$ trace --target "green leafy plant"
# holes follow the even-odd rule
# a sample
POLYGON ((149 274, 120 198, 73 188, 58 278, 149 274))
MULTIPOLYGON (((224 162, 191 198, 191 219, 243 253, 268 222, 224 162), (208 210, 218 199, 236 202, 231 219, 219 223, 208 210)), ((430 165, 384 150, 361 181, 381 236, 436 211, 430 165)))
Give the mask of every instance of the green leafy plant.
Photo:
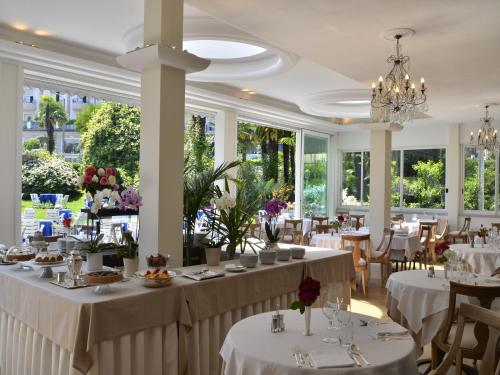
POLYGON ((41 139, 35 138, 31 138, 26 140, 25 140, 23 144, 23 149, 28 151, 30 150, 41 149, 42 147, 40 140, 41 139))
POLYGON ((70 236, 80 242, 85 244, 84 250, 88 253, 93 253, 91 254, 99 253, 104 251, 109 250, 120 248, 121 246, 113 243, 102 243, 104 235, 103 232, 95 237, 90 239, 89 241, 80 239, 76 237, 70 236))
POLYGON ((184 238, 184 246, 186 250, 186 257, 185 261, 186 265, 190 265, 191 261, 191 254, 196 246, 194 242, 194 231, 198 210, 202 209, 209 203, 212 198, 216 197, 216 181, 227 177, 227 171, 238 166, 239 162, 235 161, 230 163, 224 163, 213 169, 208 169, 204 170, 199 173, 192 173, 193 167, 189 162, 189 160, 185 159, 184 176, 183 209, 183 214, 185 227, 184 238))
POLYGON ((278 242, 279 238, 280 228, 276 227, 275 226, 274 230, 272 229, 270 224, 269 221, 266 221, 265 224, 265 229, 267 237, 269 242, 273 243, 278 242))
POLYGON ((123 257, 121 258, 133 259, 137 257, 138 253, 138 242, 135 241, 131 233, 127 231, 123 233, 124 246, 119 247, 118 252, 118 256, 123 257))

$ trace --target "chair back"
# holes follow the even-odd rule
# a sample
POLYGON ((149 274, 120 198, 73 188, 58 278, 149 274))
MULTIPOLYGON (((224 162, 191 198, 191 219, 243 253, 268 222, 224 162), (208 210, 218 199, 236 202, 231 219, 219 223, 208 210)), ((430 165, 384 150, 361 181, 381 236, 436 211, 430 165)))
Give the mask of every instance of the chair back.
POLYGON ((285 219, 284 224, 284 231, 287 231, 287 229, 292 229, 293 231, 302 230, 303 226, 303 220, 301 219, 285 219))
POLYGON ((322 224, 316 226, 316 231, 318 234, 329 233, 332 229, 333 231, 333 225, 327 224, 324 225, 322 224))
POLYGON ((421 225, 419 231, 420 242, 422 247, 427 247, 431 238, 432 233, 432 229, 431 226, 427 225, 421 225))
POLYGON ((323 225, 328 223, 328 219, 330 219, 326 216, 312 216, 311 219, 311 228, 314 230, 316 227, 316 225, 323 225))
POLYGON ((25 208, 23 216, 24 219, 35 219, 36 217, 36 213, 35 209, 31 208, 27 207, 29 208, 25 208))
POLYGON ((260 227, 261 229, 261 224, 259 223, 250 223, 246 225, 248 226, 247 237, 259 238, 260 239, 261 234, 260 227), (257 237, 256 233, 256 231, 257 229, 259 233, 257 237))
MULTIPOLYGON (((369 234, 363 235, 357 235, 343 234, 342 237, 342 245, 343 243, 344 245, 345 241, 350 241, 355 243, 355 245, 353 251, 353 259, 355 267, 355 268, 359 266, 360 265, 361 253, 360 245, 362 241, 368 241, 368 245, 369 247, 370 236, 369 234)), ((341 247, 344 248, 344 246, 341 247)), ((368 251, 367 254, 369 254, 368 251)))
POLYGON ((467 217, 464 219, 464 223, 461 229, 460 228, 459 236, 463 234, 468 232, 470 228, 471 221, 471 217, 467 217))
POLYGON ((40 202, 38 194, 37 194, 31 193, 33 194, 30 194, 31 201, 34 203, 40 203, 40 202))
MULTIPOLYGON (((447 317, 433 341, 435 340, 439 348, 448 347, 449 337, 452 326, 457 322, 456 312, 457 304, 457 295, 477 298, 481 307, 489 310, 494 299, 500 297, 500 286, 481 286, 462 284, 451 281, 450 286, 449 304, 447 317)), ((475 322, 474 335, 477 343, 475 347, 471 349, 462 349, 463 353, 467 358, 478 359, 482 358, 488 341, 488 330, 485 324, 481 322, 475 322)))
POLYGON ((448 224, 448 220, 440 219, 439 219, 436 226, 435 231, 435 235, 436 239, 444 239, 448 233, 449 226, 448 224))
POLYGON ((46 212, 46 219, 54 222, 59 222, 59 210, 57 209, 47 209, 46 212))
POLYGON ((492 228, 495 228, 500 231, 500 223, 493 223, 491 224, 492 228))
POLYGON ((489 375, 491 374, 500 375, 500 368, 497 356, 497 352, 500 336, 500 314, 476 305, 462 303, 460 306, 458 314, 458 323, 455 338, 449 351, 445 356, 439 366, 430 372, 430 375, 445 375, 453 364, 462 360, 460 348, 466 322, 471 320, 481 324, 488 330, 488 340, 485 344, 484 352, 481 358, 481 363, 479 369, 479 375, 489 375))
POLYGON ((375 251, 378 252, 382 252, 385 259, 389 259, 392 245, 392 242, 394 234, 394 230, 393 230, 389 228, 384 228, 383 235, 380 243, 376 249, 375 251))

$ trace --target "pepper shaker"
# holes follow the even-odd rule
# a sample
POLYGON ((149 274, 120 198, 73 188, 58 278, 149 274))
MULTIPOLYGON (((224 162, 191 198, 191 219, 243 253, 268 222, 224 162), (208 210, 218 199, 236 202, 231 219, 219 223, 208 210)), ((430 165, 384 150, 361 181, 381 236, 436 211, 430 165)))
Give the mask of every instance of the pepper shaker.
POLYGON ((284 315, 279 312, 279 303, 276 307, 276 313, 272 315, 271 328, 271 332, 276 333, 282 332, 285 330, 284 319, 284 315))

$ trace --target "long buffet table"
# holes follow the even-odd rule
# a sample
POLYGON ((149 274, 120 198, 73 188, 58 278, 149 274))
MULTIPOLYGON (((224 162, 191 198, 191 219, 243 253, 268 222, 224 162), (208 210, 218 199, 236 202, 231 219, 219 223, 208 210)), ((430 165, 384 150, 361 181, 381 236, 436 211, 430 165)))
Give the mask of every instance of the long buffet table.
MULTIPOLYGON (((323 287, 332 282, 345 284, 346 294, 355 275, 351 253, 315 248, 308 248, 305 259, 280 262, 270 266, 259 265, 240 274, 227 273, 224 277, 198 282, 177 276, 170 287, 151 290, 142 286, 139 280, 133 279, 113 285, 111 294, 97 295, 89 288, 68 290, 41 280, 36 271, 16 271, 14 266, 1 266, 0 271, 0 367, 3 374, 78 375, 83 374, 130 375, 142 373, 154 374, 220 374, 220 358, 218 354, 227 333, 233 324, 246 317, 274 309, 277 303, 284 309, 296 298, 297 287, 304 275, 319 279, 323 287)), ((185 267, 178 271, 191 271, 197 267, 185 267)))

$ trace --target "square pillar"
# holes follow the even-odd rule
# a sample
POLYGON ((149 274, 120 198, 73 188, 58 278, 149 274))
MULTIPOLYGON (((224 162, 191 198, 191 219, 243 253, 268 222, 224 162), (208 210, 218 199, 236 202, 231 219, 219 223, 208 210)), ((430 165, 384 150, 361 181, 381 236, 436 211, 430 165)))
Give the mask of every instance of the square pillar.
POLYGON ((2 156, 2 163, 0 163, 0 172, 2 176, 2 186, 1 190, 3 199, 2 210, 0 210, 0 243, 9 246, 20 242, 21 236, 20 224, 21 178, 22 132, 21 128, 22 120, 22 101, 24 73, 21 66, 8 63, 0 62, 0 114, 0 128, 2 135, 0 138, 0 152, 2 156))
POLYGON ((459 225, 458 221, 460 210, 462 192, 461 188, 462 184, 460 180, 462 174, 460 170, 462 157, 460 143, 460 124, 448 125, 448 145, 446 153, 446 199, 446 208, 448 215, 449 228, 458 229, 459 225))
POLYGON ((372 244, 374 248, 380 243, 383 233, 383 229, 390 226, 391 194, 391 171, 392 149, 392 131, 384 129, 370 131, 370 228, 370 232, 372 244))

